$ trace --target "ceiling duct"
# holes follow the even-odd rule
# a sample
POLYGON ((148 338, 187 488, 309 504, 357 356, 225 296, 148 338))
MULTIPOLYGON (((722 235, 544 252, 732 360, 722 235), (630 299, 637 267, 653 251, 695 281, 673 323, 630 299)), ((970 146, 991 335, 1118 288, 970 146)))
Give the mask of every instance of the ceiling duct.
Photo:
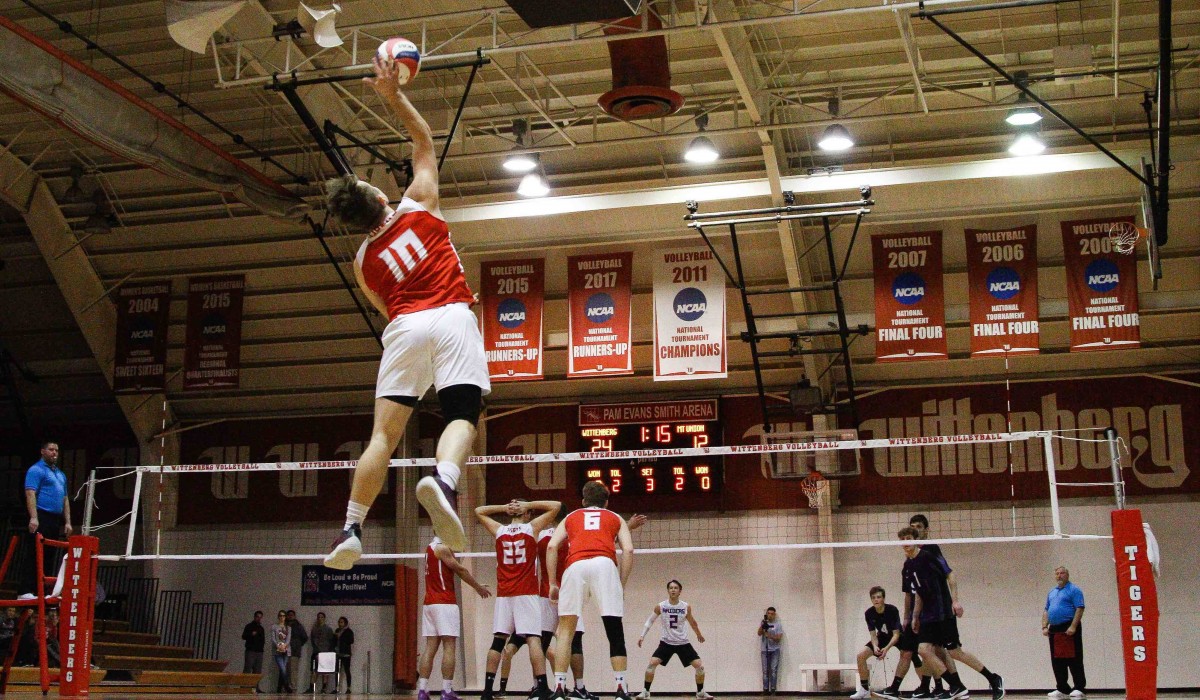
MULTIPOLYGON (((662 35, 607 42, 611 63, 613 89, 601 95, 597 103, 608 114, 627 121, 665 117, 678 111, 684 103, 683 95, 671 89, 670 69, 666 40, 662 35)), ((639 16, 616 21, 603 28, 607 35, 641 32, 643 18, 639 16)), ((663 27, 656 14, 648 13, 646 17, 646 30, 656 30, 663 27)))
POLYGON ((585 22, 596 22, 635 16, 640 12, 642 0, 590 0, 582 1, 574 0, 565 2, 561 0, 506 0, 507 4, 532 28, 539 28, 566 25, 585 22))

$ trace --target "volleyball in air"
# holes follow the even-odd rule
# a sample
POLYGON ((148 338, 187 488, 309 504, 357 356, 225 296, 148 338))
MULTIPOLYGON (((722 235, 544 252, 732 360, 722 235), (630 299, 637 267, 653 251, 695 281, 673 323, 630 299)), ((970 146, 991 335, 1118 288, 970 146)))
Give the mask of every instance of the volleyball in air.
POLYGON ((399 68, 399 78, 401 84, 405 84, 418 74, 421 60, 420 52, 414 43, 406 39, 397 37, 388 39, 379 45, 378 54, 381 59, 392 59, 399 68))

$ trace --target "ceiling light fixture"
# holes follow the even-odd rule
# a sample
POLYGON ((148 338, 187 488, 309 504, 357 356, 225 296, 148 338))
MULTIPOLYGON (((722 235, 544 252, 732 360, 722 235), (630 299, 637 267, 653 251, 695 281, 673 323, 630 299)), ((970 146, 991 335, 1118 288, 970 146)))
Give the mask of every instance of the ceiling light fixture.
POLYGON ((63 203, 81 203, 89 201, 89 197, 82 189, 80 184, 84 174, 84 170, 79 164, 72 164, 69 169, 69 175, 71 179, 71 183, 64 192, 62 199, 63 203))
POLYGON ((1028 126, 1039 123, 1043 118, 1039 110, 1033 104, 1026 95, 1021 94, 1014 108, 1009 111, 1005 119, 1008 124, 1014 126, 1028 126))
MULTIPOLYGON (((507 156, 503 163, 503 167, 510 172, 521 174, 531 172, 537 168, 539 162, 537 154, 522 152, 514 152, 507 156)), ((512 132, 516 143, 515 150, 520 151, 526 147, 529 133, 529 125, 526 119, 513 119, 512 132)))
POLYGON ((846 128, 840 124, 835 123, 828 126, 824 131, 817 145, 821 150, 831 152, 845 151, 854 146, 855 144, 850 134, 846 128))
POLYGON ((517 194, 524 197, 533 198, 544 197, 549 193, 550 189, 545 180, 539 172, 534 171, 527 174, 523 177, 517 189, 517 194))
POLYGON ((1026 132, 1018 135, 1017 137, 1009 147, 1008 151, 1012 156, 1019 157, 1024 157, 1037 155, 1042 153, 1047 147, 1036 132, 1026 132))
POLYGON ((698 164, 706 164, 714 162, 719 159, 720 154, 713 142, 703 134, 708 124, 709 118, 707 112, 695 116, 695 123, 701 134, 693 139, 684 155, 684 159, 688 162, 698 164))

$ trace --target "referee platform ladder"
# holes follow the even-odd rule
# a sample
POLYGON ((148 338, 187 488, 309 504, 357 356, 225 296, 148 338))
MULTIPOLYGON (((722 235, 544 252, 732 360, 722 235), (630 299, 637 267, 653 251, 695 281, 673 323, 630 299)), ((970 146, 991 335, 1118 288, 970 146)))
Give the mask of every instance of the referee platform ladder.
POLYGON ((852 426, 858 424, 850 346, 855 339, 871 332, 867 324, 848 327, 841 286, 863 218, 874 204, 871 187, 861 187, 858 200, 796 205, 793 191, 783 191, 785 206, 700 214, 698 201, 687 201, 686 225, 698 232, 740 295, 746 324, 740 339, 749 344, 765 432, 772 432, 775 421, 791 421, 797 410, 812 414, 850 414, 852 426), (823 242, 828 273, 827 281, 795 286, 775 287, 749 287, 746 282, 738 225, 783 221, 821 222, 823 238, 813 244, 801 257, 823 242), (795 405, 768 405, 763 376, 763 362, 781 358, 798 358, 807 355, 828 356, 829 362, 817 380, 835 366, 841 366, 845 379, 845 401, 836 401, 836 391, 816 399, 821 391, 802 382, 795 405), (758 298, 802 294, 815 302, 823 297, 828 301, 785 312, 755 313, 754 303, 758 298), (832 220, 853 216, 853 229, 843 258, 839 264, 834 245, 832 220), (728 227, 734 266, 729 266, 714 246, 705 227, 728 227), (760 331, 760 322, 773 319, 794 319, 796 328, 777 331, 760 331), (811 317, 833 316, 837 322, 832 328, 814 328, 808 323, 811 317), (784 349, 763 349, 764 340, 775 348, 786 342, 784 349), (820 342, 825 339, 834 339, 832 343, 820 342))

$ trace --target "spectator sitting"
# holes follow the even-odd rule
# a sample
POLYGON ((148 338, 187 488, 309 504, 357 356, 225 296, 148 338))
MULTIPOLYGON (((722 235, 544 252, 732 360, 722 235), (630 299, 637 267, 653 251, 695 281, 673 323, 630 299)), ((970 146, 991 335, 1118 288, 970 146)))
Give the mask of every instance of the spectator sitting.
POLYGON ((0 660, 7 659, 16 630, 18 619, 17 612, 15 607, 8 607, 0 619, 0 660))

